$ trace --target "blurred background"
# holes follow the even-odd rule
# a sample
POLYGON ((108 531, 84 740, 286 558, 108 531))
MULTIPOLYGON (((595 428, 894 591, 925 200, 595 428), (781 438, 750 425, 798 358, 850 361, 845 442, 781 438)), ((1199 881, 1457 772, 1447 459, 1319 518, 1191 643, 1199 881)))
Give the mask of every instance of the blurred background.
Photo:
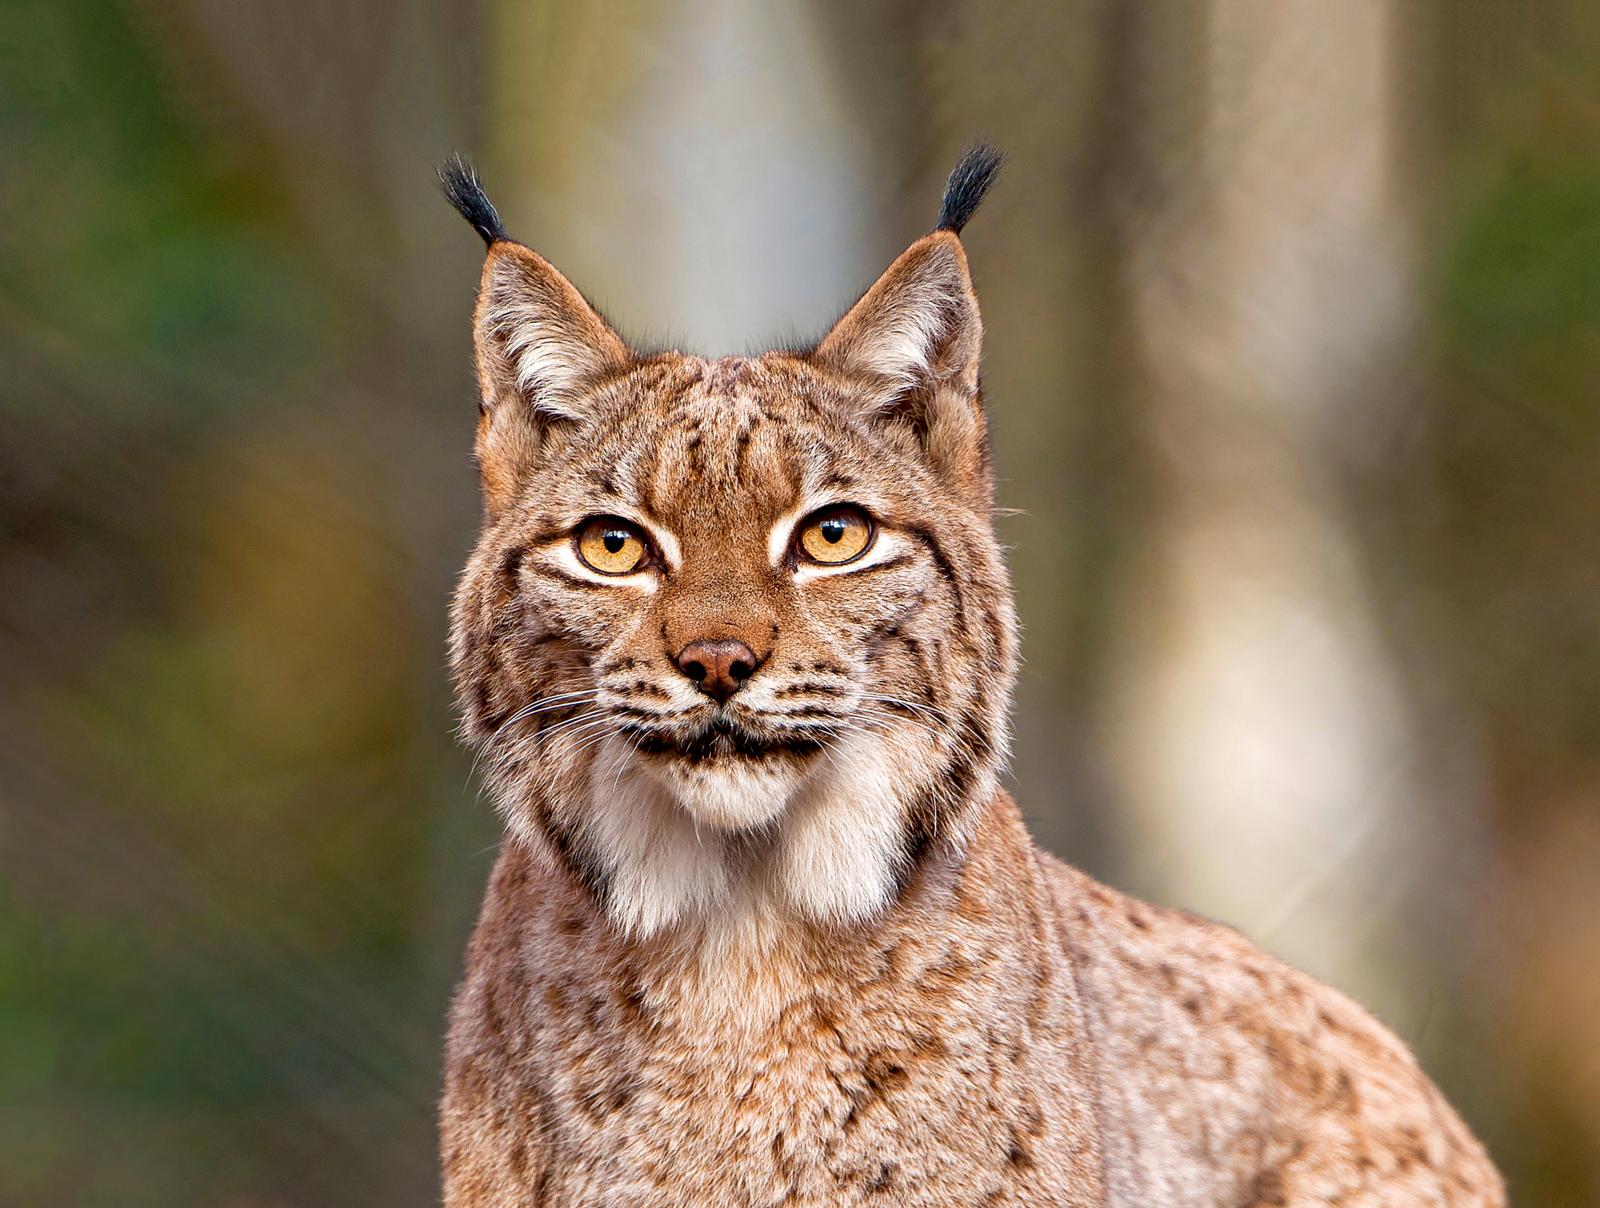
POLYGON ((499 831, 453 739, 443 644, 447 595, 477 526, 469 314, 483 249, 436 193, 432 166, 449 150, 472 152, 512 231, 560 264, 628 333, 718 355, 819 332, 934 216, 943 176, 968 140, 987 135, 1011 160, 967 238, 987 322, 986 383, 1025 637, 1013 787, 1043 842, 1104 880, 1223 919, 1365 1000, 1414 1048, 1504 1165, 1520 1204, 1600 1204, 1600 17, 1590 0, 1147 0, 991 7, 975 0, 631 3, 6 0, 0 34, 0 1205, 422 1205, 436 1202, 433 1122, 443 1014, 499 831))

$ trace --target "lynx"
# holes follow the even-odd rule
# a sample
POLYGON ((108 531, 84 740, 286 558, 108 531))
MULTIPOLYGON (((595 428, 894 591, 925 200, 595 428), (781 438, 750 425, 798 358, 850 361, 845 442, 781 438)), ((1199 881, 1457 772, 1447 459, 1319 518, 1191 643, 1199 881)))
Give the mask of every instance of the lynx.
POLYGON ((451 1013, 440 1124, 447 1205, 1502 1205, 1505 1193, 1484 1151, 1400 1043, 1350 1000, 1260 951, 1228 927, 1119 895, 1037 849, 1000 782, 1017 645, 1011 590, 995 533, 985 411, 979 388, 981 322, 960 233, 997 173, 998 156, 979 146, 954 169, 934 232, 914 241, 816 345, 733 359, 633 350, 550 263, 507 235, 471 169, 458 160, 441 173, 447 195, 488 244, 473 326, 482 404, 475 437, 486 519, 454 600, 450 652, 464 723, 507 828, 451 1013))

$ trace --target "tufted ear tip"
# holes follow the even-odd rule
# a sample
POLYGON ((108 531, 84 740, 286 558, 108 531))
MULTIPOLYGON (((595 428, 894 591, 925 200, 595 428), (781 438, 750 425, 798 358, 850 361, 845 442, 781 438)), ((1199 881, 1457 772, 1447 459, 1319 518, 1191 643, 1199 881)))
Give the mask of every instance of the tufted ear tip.
POLYGON ((949 231, 959 235, 993 185, 1004 162, 1004 154, 981 140, 968 148, 951 172, 943 195, 936 229, 949 231))
POLYGON ((440 187, 444 196, 489 246, 508 237, 498 214, 479 181, 475 168, 463 155, 458 153, 450 156, 439 165, 437 172, 440 187))

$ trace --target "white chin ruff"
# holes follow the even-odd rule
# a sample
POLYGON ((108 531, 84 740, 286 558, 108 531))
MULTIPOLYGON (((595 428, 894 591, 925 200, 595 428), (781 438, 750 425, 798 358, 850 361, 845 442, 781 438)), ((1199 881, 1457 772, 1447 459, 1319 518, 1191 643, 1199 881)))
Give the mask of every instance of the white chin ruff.
POLYGON ((773 822, 809 776, 809 771, 784 760, 762 761, 731 756, 695 763, 677 759, 651 759, 641 769, 669 793, 677 805, 698 824, 726 831, 742 831, 762 828, 773 822))
POLYGON ((851 734, 806 767, 727 759, 699 765, 643 759, 619 739, 602 744, 591 770, 585 841, 608 872, 607 910, 620 928, 641 938, 678 925, 696 925, 734 937, 758 938, 769 921, 795 915, 817 922, 846 923, 867 919, 888 905, 901 855, 904 824, 902 793, 913 778, 902 773, 926 759, 905 747, 917 741, 901 734, 851 734))

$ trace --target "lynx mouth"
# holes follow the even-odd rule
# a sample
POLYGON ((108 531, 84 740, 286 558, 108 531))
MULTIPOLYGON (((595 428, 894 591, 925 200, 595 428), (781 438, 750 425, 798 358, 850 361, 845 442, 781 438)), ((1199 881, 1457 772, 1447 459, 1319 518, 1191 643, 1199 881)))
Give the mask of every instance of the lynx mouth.
POLYGON ((734 759, 765 760, 783 756, 806 758, 820 753, 825 745, 820 738, 800 735, 764 733, 725 715, 718 715, 689 733, 664 732, 629 723, 621 728, 621 732, 642 755, 680 759, 692 764, 702 764, 734 759))

